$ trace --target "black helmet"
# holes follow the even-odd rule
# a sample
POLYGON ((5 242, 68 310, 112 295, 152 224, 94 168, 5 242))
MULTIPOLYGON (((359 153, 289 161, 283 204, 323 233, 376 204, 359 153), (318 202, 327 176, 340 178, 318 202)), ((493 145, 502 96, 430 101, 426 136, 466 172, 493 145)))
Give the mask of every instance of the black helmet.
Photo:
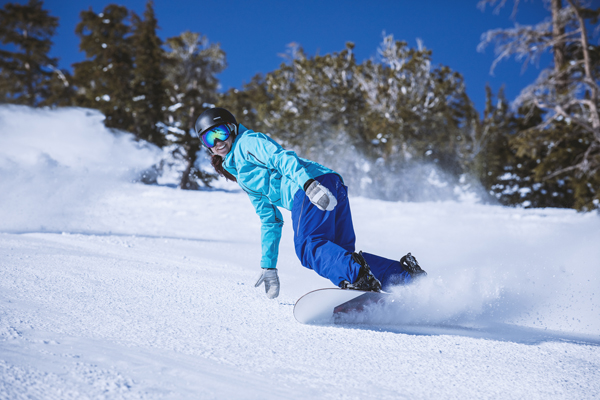
POLYGON ((207 110, 206 110, 200 115, 196 121, 195 125, 195 129, 196 133, 199 137, 207 131, 212 128, 226 123, 234 123, 237 127, 237 122, 234 116, 227 110, 223 108, 212 108, 207 110))

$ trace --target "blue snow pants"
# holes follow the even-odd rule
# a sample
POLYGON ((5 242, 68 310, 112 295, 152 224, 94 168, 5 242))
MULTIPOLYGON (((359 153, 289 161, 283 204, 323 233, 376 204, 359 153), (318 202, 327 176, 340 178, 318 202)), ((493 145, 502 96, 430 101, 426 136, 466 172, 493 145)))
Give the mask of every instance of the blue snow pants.
MULTIPOLYGON (((348 198, 347 188, 343 183, 339 175, 331 173, 316 177, 317 181, 329 189, 336 198, 338 203, 333 211, 322 211, 312 204, 303 190, 298 190, 294 198, 292 210, 292 217, 294 233, 294 242, 296 253, 303 266, 313 270, 322 276, 328 279, 337 286, 344 280, 352 283, 356 281, 361 266, 352 260, 351 256, 355 249, 355 235, 348 198)), ((364 257, 375 277, 381 281, 384 290, 390 286, 409 283, 412 279, 407 272, 402 270, 400 262, 375 255, 363 252, 364 257)))

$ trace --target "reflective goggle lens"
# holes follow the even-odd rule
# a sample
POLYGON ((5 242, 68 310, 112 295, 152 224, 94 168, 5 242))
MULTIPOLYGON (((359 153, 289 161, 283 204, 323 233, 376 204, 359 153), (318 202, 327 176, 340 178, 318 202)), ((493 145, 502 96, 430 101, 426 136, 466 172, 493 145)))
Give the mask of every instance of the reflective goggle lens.
POLYGON ((223 141, 227 140, 230 135, 230 129, 225 125, 220 125, 210 130, 202 135, 202 141, 204 145, 208 148, 214 148, 216 139, 223 141))

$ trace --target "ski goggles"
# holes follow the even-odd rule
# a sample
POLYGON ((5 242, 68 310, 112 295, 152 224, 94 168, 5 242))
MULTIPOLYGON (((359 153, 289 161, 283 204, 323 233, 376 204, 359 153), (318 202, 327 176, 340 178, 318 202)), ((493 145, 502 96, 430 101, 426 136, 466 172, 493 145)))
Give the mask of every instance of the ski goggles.
POLYGON ((229 137, 231 133, 231 129, 226 125, 220 125, 213 128, 201 135, 201 139, 203 144, 209 149, 214 147, 217 139, 221 141, 226 141, 229 137))

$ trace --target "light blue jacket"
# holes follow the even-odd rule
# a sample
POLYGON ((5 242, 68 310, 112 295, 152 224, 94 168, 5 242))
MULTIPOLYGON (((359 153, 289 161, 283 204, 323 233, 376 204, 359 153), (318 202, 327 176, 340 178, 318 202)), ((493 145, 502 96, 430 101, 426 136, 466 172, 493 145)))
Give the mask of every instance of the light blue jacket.
POLYGON ((283 149, 280 145, 263 133, 255 132, 246 128, 240 124, 238 128, 238 133, 230 151, 225 157, 223 167, 235 177, 241 188, 247 192, 262 223, 261 231, 262 251, 261 268, 275 268, 277 262, 279 245, 283 223, 283 218, 277 207, 282 207, 291 211, 293 203, 294 196, 298 190, 302 190, 305 183, 309 180, 333 171, 317 163, 298 157, 295 152, 283 149))

